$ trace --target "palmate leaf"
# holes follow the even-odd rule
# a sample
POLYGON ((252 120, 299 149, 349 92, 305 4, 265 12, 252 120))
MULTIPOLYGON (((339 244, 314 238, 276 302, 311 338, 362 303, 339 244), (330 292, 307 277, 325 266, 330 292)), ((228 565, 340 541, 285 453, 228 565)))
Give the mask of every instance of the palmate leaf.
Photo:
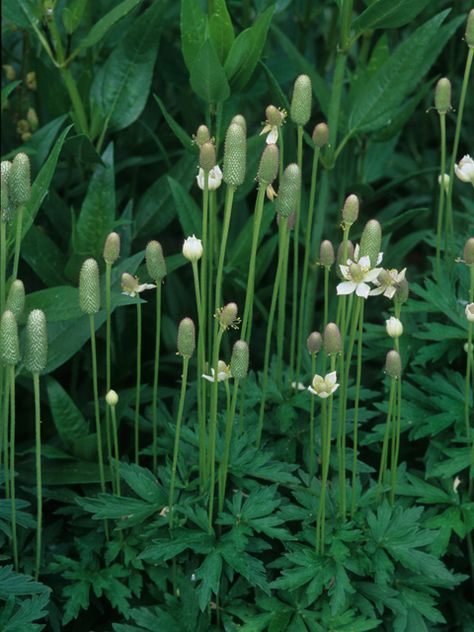
POLYGON ((13 570, 13 565, 8 565, 0 567, 0 599, 5 600, 11 596, 20 596, 37 594, 45 592, 50 593, 50 588, 39 582, 33 580, 31 576, 19 573, 13 570))
POLYGON ((13 595, 9 598, 4 608, 0 612, 0 629, 4 632, 38 632, 45 628, 45 624, 35 623, 34 622, 44 618, 48 615, 47 606, 50 598, 49 591, 43 594, 37 595, 29 599, 22 599, 20 603, 15 602, 13 595))

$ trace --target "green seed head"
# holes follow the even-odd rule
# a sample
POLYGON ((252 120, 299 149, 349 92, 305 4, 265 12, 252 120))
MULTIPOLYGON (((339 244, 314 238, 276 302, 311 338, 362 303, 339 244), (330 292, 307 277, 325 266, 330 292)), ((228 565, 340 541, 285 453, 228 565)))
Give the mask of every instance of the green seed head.
POLYGON ((5 365, 10 366, 14 366, 19 363, 20 357, 17 321, 12 311, 6 310, 1 317, 0 326, 0 358, 5 365))
POLYGON ((20 317, 24 310, 25 304, 25 290, 24 285, 22 281, 17 278, 12 284, 8 293, 6 304, 6 309, 11 311, 17 319, 20 317))
POLYGON ((288 217, 292 212, 296 210, 300 193, 301 181, 301 176, 299 167, 295 164, 288 165, 283 173, 276 202, 276 209, 279 214, 284 217, 288 217))
POLYGON ((205 125, 200 125, 198 128, 195 136, 195 140, 198 145, 201 146, 205 143, 209 141, 210 141, 210 133, 208 127, 205 125))
POLYGON ((320 263, 325 267, 329 268, 333 265, 335 260, 335 256, 334 249, 332 244, 329 240, 325 240, 321 243, 320 250, 320 263))
POLYGON ((268 105, 265 112, 266 114, 266 121, 272 126, 280 127, 283 123, 285 119, 285 113, 273 105, 268 105))
POLYGON ((231 123, 227 131, 225 142, 223 169, 223 179, 227 185, 235 188, 239 186, 244 182, 246 169, 246 135, 245 128, 237 123, 231 123))
POLYGON ((157 240, 153 240, 147 243, 145 258, 146 256, 146 263, 148 274, 157 284, 163 280, 167 273, 166 264, 161 245, 157 240))
POLYGON ((185 317, 187 318, 182 319, 179 325, 178 330, 177 342, 178 354, 185 358, 189 358, 193 355, 195 348, 195 325, 191 318, 185 317))
POLYGON ((80 307, 83 312, 87 314, 93 314, 98 312, 100 308, 100 296, 99 273, 98 265, 95 259, 91 258, 85 260, 80 271, 79 288, 79 297, 80 307))
POLYGON ((359 200, 357 196, 351 193, 346 199, 342 211, 342 215, 344 223, 349 226, 353 224, 358 219, 359 211, 359 200))
POLYGON ((234 345, 230 363, 232 376, 237 379, 243 379, 248 375, 249 359, 249 348, 247 343, 242 340, 238 340, 234 345))
POLYGON ((272 184, 276 177, 278 171, 279 161, 279 156, 278 147, 274 144, 268 144, 265 148, 262 154, 257 175, 257 181, 262 185, 266 187, 270 184, 272 184))
POLYGON ((14 157, 9 178, 9 187, 8 191, 10 199, 15 208, 28 202, 30 198, 31 192, 30 160, 26 153, 20 152, 14 157))
POLYGON ((445 77, 440 79, 437 83, 435 91, 435 107, 439 115, 445 115, 451 108, 451 81, 445 77))
POLYGON ((112 265, 116 262, 120 255, 120 238, 119 234, 115 232, 111 232, 107 237, 104 246, 103 253, 103 257, 106 263, 112 265))
POLYGON ((218 310, 217 314, 221 328, 225 330, 232 327, 235 327, 238 321, 238 307, 236 303, 232 302, 225 305, 222 309, 218 310))
POLYGON ((390 350, 387 354, 386 358, 385 369, 386 374, 392 378, 400 378, 402 371, 402 367, 401 358, 398 352, 394 350, 390 350))
POLYGON ((323 341, 324 349, 327 355, 339 354, 342 350, 342 341, 340 332, 338 326, 334 323, 328 323, 325 328, 323 341))
POLYGON ((200 145, 199 162, 200 167, 206 172, 209 172, 216 164, 216 152, 214 144, 209 141, 200 145))
POLYGON ((322 337, 320 333, 314 330, 308 337, 306 343, 308 352, 312 355, 315 355, 320 352, 323 342, 322 337))
POLYGON ((466 242, 465 244, 463 253, 464 261, 467 265, 472 266, 474 265, 474 237, 470 237, 466 242))
POLYGON ((11 204, 9 192, 9 179, 11 171, 12 165, 11 161, 1 161, 1 215, 0 219, 4 222, 9 221, 11 217, 11 204))
POLYGON ((232 119, 230 124, 236 124, 240 125, 243 129, 246 136, 247 131, 247 128, 246 121, 243 115, 239 114, 236 114, 232 119))
POLYGON ((119 397, 116 391, 112 389, 110 389, 106 395, 106 402, 110 407, 114 407, 118 404, 119 398, 119 397))
POLYGON ((470 10, 468 15, 466 27, 465 38, 467 44, 469 48, 474 48, 474 8, 470 10))
POLYGON ((404 279, 399 282, 395 295, 396 300, 401 304, 404 304, 408 300, 409 294, 409 285, 408 280, 404 279))
POLYGON ((306 75, 302 74, 296 80, 294 85, 290 111, 292 121, 297 125, 304 126, 309 121, 311 114, 312 90, 312 86, 310 78, 306 75))
POLYGON ((27 370, 33 373, 41 373, 46 366, 48 346, 46 320, 43 310, 35 309, 29 313, 26 328, 25 361, 25 366, 27 370))
POLYGON ((328 143, 329 135, 329 129, 326 123, 323 122, 316 125, 313 131, 312 139, 316 146, 320 148, 324 147, 328 143))
POLYGON ((376 266, 377 259, 380 251, 382 235, 381 226, 377 220, 369 220, 365 226, 361 236, 360 249, 360 257, 369 256, 371 265, 372 268, 376 266))

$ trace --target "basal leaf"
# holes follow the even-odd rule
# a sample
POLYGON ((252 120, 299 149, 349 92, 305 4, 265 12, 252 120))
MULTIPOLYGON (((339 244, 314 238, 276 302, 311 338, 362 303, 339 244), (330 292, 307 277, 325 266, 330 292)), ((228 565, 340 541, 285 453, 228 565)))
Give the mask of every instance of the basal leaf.
POLYGON ((68 447, 75 442, 82 439, 88 435, 89 431, 88 425, 82 414, 68 394, 60 384, 52 378, 47 379, 47 389, 49 401, 54 423, 57 431, 62 440, 68 447))
POLYGON ((89 32, 79 44, 79 48, 87 48, 93 46, 101 41, 107 33, 115 24, 129 13, 144 0, 125 0, 114 7, 106 14, 98 20, 94 24, 89 32))
POLYGON ((405 25, 411 21, 429 4, 430 0, 377 0, 368 6, 354 21, 352 27, 357 32, 364 32, 380 28, 396 28, 405 25))
POLYGON ((216 104, 225 101, 230 94, 230 90, 226 75, 212 43, 208 38, 202 45, 190 66, 190 82, 194 92, 209 104, 216 104))
POLYGON ((210 7, 210 12, 208 20, 209 24, 209 34, 221 63, 224 63, 230 49, 235 38, 232 23, 226 4, 226 0, 211 0, 210 7))
POLYGON ((185 63, 189 71, 190 71, 197 54, 204 42, 206 29, 206 18, 200 7, 200 3, 195 0, 181 0, 180 31, 181 29, 181 49, 185 63))

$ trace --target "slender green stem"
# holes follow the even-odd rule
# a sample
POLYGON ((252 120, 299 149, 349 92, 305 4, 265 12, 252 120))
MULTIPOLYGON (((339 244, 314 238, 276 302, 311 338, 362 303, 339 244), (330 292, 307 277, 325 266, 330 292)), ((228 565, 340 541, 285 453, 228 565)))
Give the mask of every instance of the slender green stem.
POLYGON ((158 392, 159 370, 160 343, 161 335, 161 281, 159 278, 156 282, 156 302, 155 325, 155 340, 154 363, 153 385, 152 402, 152 454, 153 472, 156 472, 157 466, 157 440, 158 418, 158 413, 157 409, 158 405, 158 392))
POLYGON ((9 367, 10 401, 10 472, 11 494, 11 520, 12 536, 13 556, 15 568, 18 572, 19 567, 18 560, 17 531, 16 524, 16 507, 15 484, 15 366, 9 367))
POLYGON ((112 406, 110 411, 112 426, 115 465, 114 469, 115 481, 115 493, 119 496, 121 496, 120 471, 119 463, 120 457, 118 441, 118 436, 116 416, 116 411, 115 406, 112 406))
POLYGON ((24 209, 23 205, 18 207, 16 214, 16 225, 15 248, 14 255, 13 274, 13 278, 15 281, 18 277, 18 272, 20 252, 21 247, 22 235, 22 225, 24 209))
POLYGON ((390 504, 394 504, 397 480, 397 473, 399 453, 400 443, 401 421, 401 377, 397 380, 396 409, 396 422, 394 426, 394 437, 393 456, 391 464, 391 481, 390 504))
MULTIPOLYGON (((105 285, 106 307, 106 393, 108 393, 111 388, 111 273, 112 265, 108 262, 106 262, 106 281, 105 285)), ((106 406, 106 414, 105 416, 106 428, 107 453, 110 472, 112 475, 112 443, 110 427, 110 411, 108 406, 106 406)), ((114 477, 112 476, 113 486, 114 484, 114 477)))
MULTIPOLYGON (((293 287, 292 306, 291 327, 290 350, 290 365, 292 376, 295 371, 301 355, 301 348, 297 346, 297 336, 296 336, 298 320, 298 300, 299 268, 300 221, 301 211, 301 199, 302 193, 300 189, 295 214, 295 222, 293 238, 293 287)), ((303 148, 303 128, 300 124, 297 128, 297 162, 299 169, 299 173, 302 174, 303 148)), ((299 377, 296 377, 297 382, 299 377)))
POLYGON ((204 371, 205 357, 205 350, 204 327, 205 315, 203 311, 203 295, 200 285, 197 261, 193 261, 192 264, 198 319, 198 355, 197 372, 198 376, 197 383, 198 409, 199 452, 199 475, 201 490, 204 486, 206 461, 206 437, 204 400, 205 396, 202 377, 204 371))
POLYGON ((223 228, 221 242, 216 278, 216 291, 215 306, 216 310, 222 306, 222 281, 226 247, 229 231, 233 199, 235 190, 232 186, 227 186, 224 213, 223 228))
POLYGON ((325 467, 325 456, 326 452, 325 448, 326 444, 327 428, 327 400, 323 399, 321 402, 321 468, 322 474, 321 491, 316 526, 316 553, 322 554, 323 546, 321 539, 322 525, 325 519, 325 500, 326 490, 325 467))
MULTIPOLYGON (((311 480, 315 473, 316 459, 315 450, 316 452, 315 439, 314 427, 315 417, 315 400, 314 396, 311 396, 310 403, 310 412, 309 451, 309 475, 311 480)), ((311 357, 311 380, 316 372, 316 354, 312 352, 311 357)))
POLYGON ((329 304, 329 280, 330 266, 324 266, 324 328, 328 324, 329 304))
POLYGON ((35 578, 38 580, 41 562, 42 540, 42 478, 41 455, 41 430, 40 407, 40 388, 39 373, 35 372, 33 375, 35 414, 35 454, 36 476, 36 489, 37 513, 36 546, 35 569, 35 578))
MULTIPOLYGON (((363 335, 364 309, 365 303, 363 298, 361 304, 359 318, 359 325, 357 353, 356 388, 354 407, 353 443, 352 479, 351 515, 354 516, 356 505, 356 492, 358 456, 358 424, 362 366, 362 349, 363 335)), ((343 514, 345 517, 345 456, 346 440, 345 423, 343 427, 342 446, 342 457, 344 484, 344 510, 343 514)))
POLYGON ((377 499, 379 499, 381 494, 385 478, 388 452, 388 446, 391 428, 392 418, 395 399, 396 383, 396 378, 391 378, 389 400, 388 407, 385 430, 382 449, 378 480, 377 493, 377 499))
POLYGON ((279 182, 281 182, 284 168, 284 130, 282 126, 279 131, 278 137, 279 153, 279 182))
POLYGON ((209 457, 210 479, 208 518, 208 525, 209 533, 212 533, 213 516, 215 492, 215 457, 216 447, 217 425, 218 389, 218 364, 219 354, 222 337, 224 331, 220 326, 214 344, 213 357, 212 366, 214 370, 214 381, 211 387, 210 431, 209 434, 209 457))
MULTIPOLYGON (((473 337, 473 322, 468 322, 467 354, 465 386, 464 407, 464 417, 467 441, 470 441, 471 432, 469 415, 471 391, 470 383, 472 368, 472 363, 473 355, 472 351, 473 337)), ((469 301, 470 303, 474 302, 474 266, 470 265, 470 280, 469 301)))
POLYGON ((10 481, 9 458, 9 417, 8 413, 9 407, 9 395, 10 391, 8 381, 9 377, 8 372, 6 367, 0 367, 5 377, 4 384, 5 390, 2 403, 2 417, 1 421, 2 425, 3 455, 4 466, 5 488, 6 498, 10 498, 10 481))
POLYGON ((441 241, 441 237, 443 225, 444 203, 445 199, 445 190, 444 177, 446 169, 446 117, 445 113, 440 113, 439 118, 440 123, 441 145, 441 158, 440 171, 439 194, 439 199, 437 221, 436 246, 436 259, 435 263, 436 277, 439 283, 440 277, 440 261, 441 241))
POLYGON ((168 504, 169 508, 169 523, 171 529, 173 525, 174 494, 176 478, 177 464, 179 449, 180 437, 183 414, 187 385, 187 381, 189 361, 189 357, 183 356, 183 370, 181 387, 176 426, 174 448, 170 486, 169 495, 169 500, 168 504))
POLYGON ((282 266, 280 280, 280 285, 278 297, 278 311, 277 334, 277 383, 280 389, 282 387, 283 365, 283 357, 285 334, 286 308, 286 301, 288 274, 288 261, 290 238, 288 226, 286 222, 286 234, 284 240, 280 242, 279 249, 279 255, 282 259, 282 266))
POLYGON ((142 316, 141 303, 137 302, 136 306, 137 308, 136 312, 137 318, 137 344, 136 367, 136 379, 135 400, 134 423, 134 434, 135 456, 135 463, 139 465, 139 458, 140 448, 139 441, 140 419, 139 410, 140 412, 141 390, 141 364, 142 342, 142 316))
POLYGON ((6 230, 6 222, 0 219, 0 314, 2 314, 4 310, 5 306, 6 294, 6 267, 7 253, 6 230))
MULTIPOLYGON (((227 480, 230 449, 232 437, 236 408, 239 384, 239 380, 237 377, 234 383, 231 402, 227 412, 226 423, 225 443, 223 457, 220 468, 219 485, 219 497, 218 504, 219 512, 223 510, 227 480)), ((226 384, 227 394, 229 394, 229 389, 227 381, 226 384)))

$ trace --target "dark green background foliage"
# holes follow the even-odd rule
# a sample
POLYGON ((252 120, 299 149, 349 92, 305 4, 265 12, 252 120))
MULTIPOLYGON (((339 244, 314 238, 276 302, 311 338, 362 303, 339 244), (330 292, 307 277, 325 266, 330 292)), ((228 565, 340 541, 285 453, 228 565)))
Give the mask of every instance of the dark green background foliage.
MULTIPOLYGON (((312 116, 305 134, 305 152, 312 155, 311 126, 329 118, 337 47, 339 0, 207 0, 122 0, 69 0, 65 1, 3 0, 2 64, 14 67, 16 78, 2 77, 2 158, 22 150, 31 157, 34 186, 26 214, 19 275, 27 287, 27 310, 42 308, 48 320, 49 358, 42 391, 45 506, 45 569, 40 584, 6 566, 0 569, 0 627, 11 632, 38 631, 47 611, 50 630, 114 630, 118 632, 224 630, 317 631, 360 632, 373 629, 400 632, 474 630, 466 539, 474 524, 474 504, 467 495, 469 452, 463 433, 466 322, 463 311, 469 284, 467 267, 453 263, 474 230, 473 188, 457 182, 454 191, 455 246, 437 284, 432 279, 439 158, 438 115, 431 107, 436 79, 447 75, 453 83, 453 108, 457 108, 467 49, 462 39, 469 0, 396 0, 356 1, 338 128, 331 128, 332 146, 323 152, 317 205, 326 220, 316 224, 312 261, 321 237, 340 241, 340 209, 347 194, 355 193, 361 198, 361 216, 350 237, 357 241, 364 221, 375 217, 382 223, 385 267, 406 268, 412 296, 403 309, 405 332, 400 344, 404 365, 401 466, 397 504, 375 506, 373 487, 363 490, 354 522, 334 526, 327 556, 313 553, 316 486, 301 469, 307 428, 308 394, 281 393, 271 380, 265 448, 257 451, 246 433, 233 443, 231 459, 232 496, 218 520, 221 530, 210 536, 194 479, 197 437, 191 426, 184 429, 181 461, 180 527, 171 540, 161 508, 167 504, 169 468, 180 368, 175 352, 177 325, 182 316, 195 316, 191 296, 192 272, 180 253, 183 237, 200 231, 202 195, 195 183, 198 155, 191 136, 203 121, 211 126, 221 161, 224 132, 236 112, 246 116, 249 137, 247 180, 237 191, 224 276, 224 298, 243 305, 251 238, 256 169, 265 138, 258 136, 268 103, 288 108, 293 82, 301 72, 311 76, 314 96, 312 116), (121 462, 126 498, 96 494, 98 477, 92 419, 88 320, 79 310, 77 286, 80 265, 87 256, 102 262, 103 239, 113 229, 122 235, 121 258, 113 270, 113 386, 120 394, 118 412, 122 447, 131 443, 133 414, 134 301, 120 293, 119 275, 126 270, 148 280, 142 254, 148 239, 160 239, 170 271, 163 290, 163 324, 160 390, 160 465, 158 473, 121 462), (54 66, 48 53, 53 47, 47 19, 56 19, 66 58, 73 56, 66 73, 54 66), (74 77, 85 112, 85 125, 66 90, 67 71, 74 77), (18 130, 30 107, 37 112, 39 127, 26 141, 18 130), (104 516, 117 529, 115 538, 104 547, 102 527, 104 516), (177 558, 179 597, 173 596, 168 579, 177 558), (218 594, 219 620, 207 606, 218 594), (36 73, 36 89, 28 86, 27 73, 36 73), (342 139, 345 143, 334 165, 331 158, 342 139), (457 492, 452 488, 455 476, 463 479, 457 492), (45 17, 49 5, 54 17, 45 17)), ((387 406, 381 370, 390 342, 383 334, 381 312, 389 302, 367 302, 361 412, 362 474, 368 482, 377 468, 387 406)), ((18 468, 20 544, 26 558, 33 556, 33 409, 32 386, 25 372, 18 375, 18 468)), ((265 234, 259 249, 251 369, 259 371, 278 242, 273 206, 267 202, 264 213, 265 234)), ((144 374, 142 432, 149 446, 154 303, 144 305, 144 374)), ((468 92, 458 158, 474 150, 474 101, 468 92)), ((247 382, 248 424, 255 424, 261 387, 253 372, 247 382)), ((0 499, 1 559, 7 564, 9 502, 0 499)), ((296 160, 295 127, 288 121, 283 129, 287 162, 296 160)), ((321 327, 322 291, 313 287, 315 303, 313 328, 321 327)), ((103 352, 105 310, 96 317, 99 353, 103 352)), ((303 208, 307 206, 310 160, 305 161, 303 208)), ((447 114, 449 148, 454 134, 455 111, 447 114)), ((195 403, 193 389, 185 402, 188 415, 195 403)), ((217 194, 220 212, 223 204, 222 188, 217 194)))

